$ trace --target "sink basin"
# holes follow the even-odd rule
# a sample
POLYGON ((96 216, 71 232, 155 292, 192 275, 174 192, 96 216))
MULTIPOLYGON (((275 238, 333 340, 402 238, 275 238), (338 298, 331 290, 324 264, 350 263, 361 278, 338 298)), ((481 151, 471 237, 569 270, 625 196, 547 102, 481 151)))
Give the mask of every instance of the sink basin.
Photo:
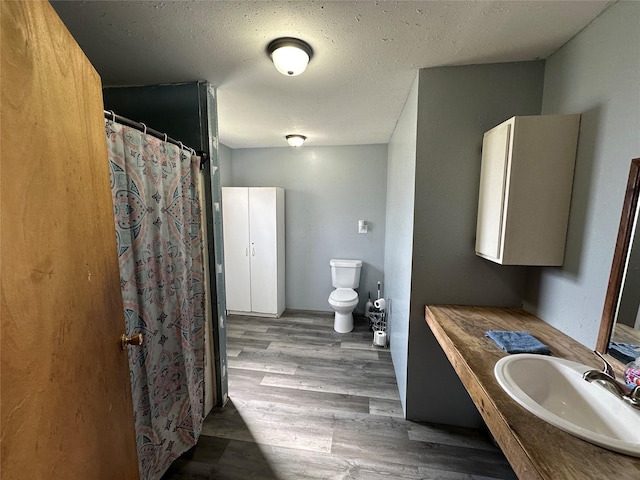
POLYGON ((495 365, 494 374, 501 387, 520 405, 541 419, 570 434, 599 446, 636 457, 640 457, 640 411, 631 407, 596 382, 588 382, 582 378, 583 373, 594 368, 564 359, 532 354, 515 354, 500 359, 495 365))

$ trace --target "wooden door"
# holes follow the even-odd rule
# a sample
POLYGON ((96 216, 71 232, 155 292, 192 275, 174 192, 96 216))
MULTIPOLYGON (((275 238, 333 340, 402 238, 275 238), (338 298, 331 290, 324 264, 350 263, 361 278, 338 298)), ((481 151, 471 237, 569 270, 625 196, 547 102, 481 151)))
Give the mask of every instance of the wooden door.
POLYGON ((252 312, 275 314, 279 313, 277 308, 278 290, 277 267, 277 249, 276 188, 249 188, 249 207, 251 254, 251 294, 252 312))
POLYGON ((106 147, 100 78, 53 10, 48 2, 1 2, 1 283, 1 369, 2 479, 138 479, 138 469, 127 357, 119 344, 124 325, 106 147))
POLYGON ((244 312, 251 312, 250 267, 249 218, 248 188, 242 187, 227 187, 222 189, 223 225, 225 273, 226 306, 229 311, 244 312))

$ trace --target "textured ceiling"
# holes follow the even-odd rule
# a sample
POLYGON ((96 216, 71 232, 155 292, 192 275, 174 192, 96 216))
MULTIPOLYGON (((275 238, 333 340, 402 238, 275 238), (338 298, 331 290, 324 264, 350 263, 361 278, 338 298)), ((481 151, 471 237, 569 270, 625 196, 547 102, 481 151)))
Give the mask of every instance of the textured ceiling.
POLYGON ((597 17, 611 1, 553 1, 293 1, 160 1, 51 1, 56 10, 100 74, 104 85, 138 85, 206 80, 217 86, 220 141, 232 148, 286 146, 284 136, 292 132, 308 135, 308 145, 331 145, 387 143, 419 68, 528 60, 546 58, 597 17), (299 37, 313 46, 314 55, 305 74, 287 78, 276 71, 266 53, 266 46, 272 39, 284 36, 299 37))

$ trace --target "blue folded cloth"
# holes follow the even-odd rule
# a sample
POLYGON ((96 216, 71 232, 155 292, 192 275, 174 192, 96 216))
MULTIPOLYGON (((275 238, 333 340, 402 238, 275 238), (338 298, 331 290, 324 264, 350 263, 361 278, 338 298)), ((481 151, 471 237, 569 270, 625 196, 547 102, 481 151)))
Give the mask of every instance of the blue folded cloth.
POLYGON ((608 353, 615 358, 625 364, 629 363, 640 357, 640 346, 631 344, 611 341, 609 347, 608 353))
POLYGON ((551 352, 549 348, 530 334, 526 332, 508 331, 502 331, 492 330, 486 332, 486 336, 490 338, 502 349, 509 353, 521 353, 550 354, 551 352))

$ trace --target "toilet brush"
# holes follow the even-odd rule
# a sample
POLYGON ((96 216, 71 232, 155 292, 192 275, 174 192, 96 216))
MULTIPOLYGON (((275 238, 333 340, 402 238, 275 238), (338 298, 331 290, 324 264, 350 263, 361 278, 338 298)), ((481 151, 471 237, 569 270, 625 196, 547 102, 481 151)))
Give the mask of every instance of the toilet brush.
POLYGON ((365 304, 364 310, 364 314, 366 318, 370 318, 370 312, 373 308, 373 304, 371 301, 370 296, 370 292, 368 292, 368 299, 366 303, 365 304))

